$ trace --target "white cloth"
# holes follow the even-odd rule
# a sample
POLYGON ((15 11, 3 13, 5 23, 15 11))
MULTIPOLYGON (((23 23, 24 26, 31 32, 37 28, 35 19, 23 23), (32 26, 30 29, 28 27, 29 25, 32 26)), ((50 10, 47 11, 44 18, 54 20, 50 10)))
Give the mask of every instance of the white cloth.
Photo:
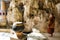
POLYGON ((10 34, 9 33, 1 32, 0 33, 0 40, 10 40, 10 36, 9 38, 10 34))
MULTIPOLYGON (((10 38, 18 39, 16 33, 14 31, 14 34, 10 33, 2 32, 0 32, 0 40, 10 40, 10 38)), ((12 29, 11 31, 13 32, 12 29)))
POLYGON ((38 31, 40 30, 35 29, 34 27, 32 31, 33 31, 33 32, 27 35, 27 40, 45 40, 46 39, 47 40, 47 36, 46 38, 43 34, 38 31))

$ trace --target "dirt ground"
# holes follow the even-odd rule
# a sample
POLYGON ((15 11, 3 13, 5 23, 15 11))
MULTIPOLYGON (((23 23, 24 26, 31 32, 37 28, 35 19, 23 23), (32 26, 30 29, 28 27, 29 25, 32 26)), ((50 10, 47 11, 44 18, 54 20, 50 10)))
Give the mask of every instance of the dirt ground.
POLYGON ((60 33, 54 33, 52 38, 51 36, 50 38, 50 34, 46 33, 42 33, 47 37, 48 37, 49 40, 60 40, 60 33))

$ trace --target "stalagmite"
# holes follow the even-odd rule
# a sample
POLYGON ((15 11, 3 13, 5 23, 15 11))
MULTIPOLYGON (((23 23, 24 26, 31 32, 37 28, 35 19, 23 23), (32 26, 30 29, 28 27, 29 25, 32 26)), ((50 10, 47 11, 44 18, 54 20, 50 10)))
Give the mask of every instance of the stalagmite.
POLYGON ((24 3, 24 10, 25 8, 24 13, 24 21, 26 21, 25 26, 24 32, 31 32, 32 30, 33 24, 32 20, 28 17, 30 13, 30 11, 32 0, 25 0, 24 3))
POLYGON ((15 6, 17 5, 15 1, 16 0, 12 0, 8 9, 7 18, 9 24, 10 22, 10 24, 15 22, 19 22, 22 21, 22 14, 19 10, 18 7, 15 6), (13 5, 12 6, 12 4, 13 4, 13 5))

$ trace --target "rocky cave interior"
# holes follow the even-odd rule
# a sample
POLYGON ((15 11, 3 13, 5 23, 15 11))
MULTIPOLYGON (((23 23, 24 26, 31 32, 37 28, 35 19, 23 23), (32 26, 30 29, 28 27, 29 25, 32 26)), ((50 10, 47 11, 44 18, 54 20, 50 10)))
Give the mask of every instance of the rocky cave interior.
MULTIPOLYGON (((1 5, 1 0, 0 0, 0 10, 1 10, 1 8, 2 8, 2 10, 4 10, 6 12, 6 15, 2 17, 5 17, 5 18, 3 18, 3 20, 6 20, 2 22, 0 21, 0 29, 4 28, 3 29, 10 29, 11 28, 14 22, 23 22, 25 27, 24 31, 27 31, 28 32, 28 31, 31 31, 32 28, 34 27, 34 28, 36 28, 41 31, 40 32, 42 32, 44 33, 47 32, 48 24, 49 24, 49 15, 51 13, 54 14, 55 17, 55 32, 60 32, 60 0, 3 0, 1 5), (1 6, 3 6, 1 7, 1 6), (3 8, 2 7, 3 7, 3 8)), ((0 17, 1 17, 1 16, 0 17)))

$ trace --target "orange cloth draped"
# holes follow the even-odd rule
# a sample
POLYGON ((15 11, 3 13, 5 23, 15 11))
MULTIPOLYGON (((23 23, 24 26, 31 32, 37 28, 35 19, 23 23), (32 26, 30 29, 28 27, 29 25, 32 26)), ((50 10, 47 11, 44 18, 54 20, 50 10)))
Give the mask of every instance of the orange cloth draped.
POLYGON ((50 19, 50 21, 48 27, 48 33, 52 34, 54 32, 55 22, 55 17, 53 15, 50 19))

